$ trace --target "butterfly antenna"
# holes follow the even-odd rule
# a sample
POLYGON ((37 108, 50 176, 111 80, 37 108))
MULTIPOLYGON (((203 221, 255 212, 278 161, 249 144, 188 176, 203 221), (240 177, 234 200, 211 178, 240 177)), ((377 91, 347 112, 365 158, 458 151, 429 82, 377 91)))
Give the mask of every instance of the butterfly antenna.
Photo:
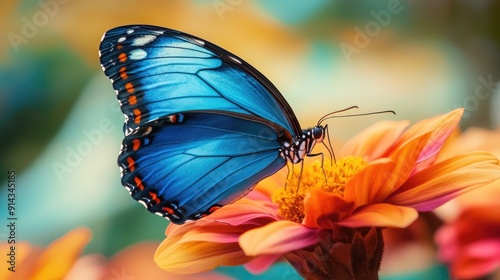
POLYGON ((331 115, 325 118, 322 118, 322 121, 324 121, 328 119, 339 118, 348 117, 352 117, 363 116, 379 114, 390 113, 396 115, 396 112, 392 110, 385 110, 383 111, 378 111, 366 113, 352 114, 348 115, 332 116, 331 115))
POLYGON ((325 115, 319 119, 317 125, 319 126, 325 120, 330 116, 343 112, 354 109, 358 109, 360 107, 356 106, 353 106, 343 109, 337 111, 331 112, 325 115))
MULTIPOLYGON (((341 113, 350 110, 360 108, 357 106, 350 106, 350 107, 329 113, 325 115, 319 119, 317 125, 320 126, 322 122, 323 122, 328 119, 347 117, 365 116, 370 115, 389 113, 396 115, 395 111, 391 110, 378 111, 366 113, 352 114, 336 116, 335 114, 341 113)), ((331 159, 333 159, 330 164, 336 163, 336 159, 335 155, 334 150, 331 143, 330 135, 328 131, 328 127, 326 124, 325 128, 326 136, 327 134, 328 146, 327 144, 323 142, 323 143, 325 147, 328 151, 330 155, 331 159)))

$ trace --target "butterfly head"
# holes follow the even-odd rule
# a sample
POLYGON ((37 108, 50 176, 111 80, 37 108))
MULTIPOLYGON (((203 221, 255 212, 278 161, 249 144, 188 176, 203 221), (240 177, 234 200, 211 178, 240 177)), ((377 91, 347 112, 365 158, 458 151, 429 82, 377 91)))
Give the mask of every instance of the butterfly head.
POLYGON ((312 139, 313 139, 317 142, 322 142, 325 136, 327 127, 326 125, 324 126, 319 125, 309 129, 312 139))

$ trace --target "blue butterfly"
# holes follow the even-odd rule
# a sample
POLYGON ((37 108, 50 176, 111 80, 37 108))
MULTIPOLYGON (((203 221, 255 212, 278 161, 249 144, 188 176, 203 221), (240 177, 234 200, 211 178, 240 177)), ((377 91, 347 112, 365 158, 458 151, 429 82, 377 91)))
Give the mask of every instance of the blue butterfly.
POLYGON ((177 31, 160 27, 143 25, 115 27, 104 34, 100 47, 100 60, 104 73, 111 81, 125 117, 123 142, 118 159, 122 183, 132 196, 151 212, 167 218, 174 223, 181 224, 188 220, 195 220, 208 215, 219 208, 240 198, 250 191, 255 184, 284 167, 287 162, 300 163, 326 135, 326 126, 319 125, 303 131, 290 106, 272 83, 253 67, 237 56, 205 40, 177 31))

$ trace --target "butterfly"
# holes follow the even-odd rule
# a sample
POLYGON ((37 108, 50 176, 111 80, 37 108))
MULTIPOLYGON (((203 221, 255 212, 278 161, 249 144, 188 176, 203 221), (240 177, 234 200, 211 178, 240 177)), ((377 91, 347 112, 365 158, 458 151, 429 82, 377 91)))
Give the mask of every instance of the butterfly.
POLYGON ((244 196, 260 181, 281 169, 289 162, 293 164, 300 163, 327 134, 327 126, 317 126, 303 130, 290 106, 275 86, 262 74, 242 59, 218 46, 202 39, 179 31, 148 25, 132 25, 113 28, 105 33, 99 47, 100 63, 105 74, 111 81, 125 118, 124 127, 124 137, 118 159, 122 183, 134 199, 141 203, 151 212, 166 218, 176 224, 199 219, 244 196))

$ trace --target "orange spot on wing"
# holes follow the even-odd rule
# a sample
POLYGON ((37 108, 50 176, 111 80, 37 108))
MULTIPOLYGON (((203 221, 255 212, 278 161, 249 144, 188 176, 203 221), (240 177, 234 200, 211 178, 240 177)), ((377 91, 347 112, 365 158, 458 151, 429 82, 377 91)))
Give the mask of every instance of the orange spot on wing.
POLYGON ((216 205, 211 207, 210 208, 209 210, 208 208, 208 213, 212 213, 220 209, 220 206, 216 205))
POLYGON ((172 123, 176 123, 178 119, 177 116, 178 115, 172 115, 171 117, 171 121, 172 123))
POLYGON ((139 124, 141 120, 141 111, 139 109, 135 109, 134 108, 133 113, 135 117, 134 122, 137 124, 139 124))
POLYGON ((135 139, 132 141, 133 145, 133 150, 136 151, 139 149, 140 145, 140 143, 141 143, 139 139, 135 139))
POLYGON ((129 165, 129 169, 132 171, 136 170, 135 169, 135 162, 133 158, 132 157, 128 157, 127 160, 127 161, 129 165))
POLYGON ((160 198, 158 198, 157 194, 153 192, 149 192, 149 196, 150 195, 152 200, 157 204, 159 204, 161 202, 160 198))
POLYGON ((123 63, 124 62, 127 60, 127 55, 124 53, 120 53, 118 56, 119 61, 123 63))
POLYGON ((127 92, 132 93, 134 90, 134 85, 133 87, 132 83, 128 82, 130 83, 126 83, 125 86, 125 90, 126 88, 127 92))
POLYGON ((220 206, 212 206, 209 210, 209 211, 207 212, 212 213, 221 208, 220 206))
POLYGON ((136 185, 141 191, 145 189, 144 188, 142 181, 139 177, 135 176, 137 177, 134 177, 134 181, 136 185))
POLYGON ((127 80, 128 76, 126 72, 126 67, 124 66, 120 68, 119 71, 120 77, 125 80, 126 78, 127 80))
POLYGON ((162 210, 171 215, 175 214, 174 213, 174 210, 172 208, 168 207, 167 208, 166 206, 162 208, 162 210))
POLYGON ((128 100, 129 104, 132 105, 136 104, 137 102, 137 100, 135 96, 130 96, 128 100))
POLYGON ((123 46, 121 45, 117 45, 117 49, 119 50, 123 48, 123 46))

